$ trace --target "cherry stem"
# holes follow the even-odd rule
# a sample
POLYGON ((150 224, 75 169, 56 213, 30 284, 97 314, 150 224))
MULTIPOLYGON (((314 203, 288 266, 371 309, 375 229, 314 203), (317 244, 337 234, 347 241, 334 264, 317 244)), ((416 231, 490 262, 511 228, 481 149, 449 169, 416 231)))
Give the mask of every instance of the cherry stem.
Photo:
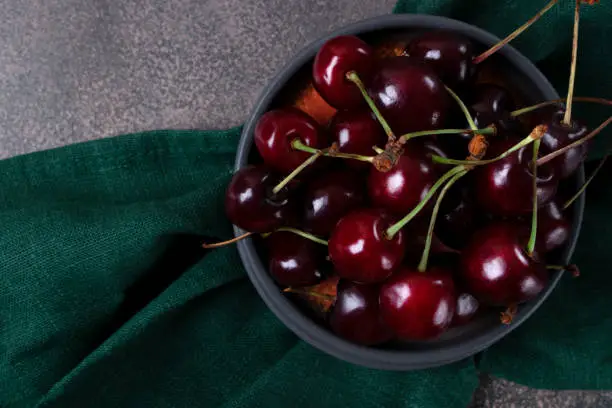
POLYGON ((221 242, 209 244, 204 243, 202 246, 205 249, 210 249, 217 248, 232 244, 244 239, 254 234, 253 232, 247 232, 245 233, 232 239, 221 242))
POLYGON ((518 36, 538 20, 556 4, 559 0, 551 0, 547 5, 532 17, 524 24, 518 28, 505 38, 478 56, 473 59, 473 63, 477 64, 481 63, 500 49, 518 36))
POLYGON ((539 151, 541 140, 537 139, 533 145, 532 169, 531 169, 533 177, 532 178, 533 209, 532 215, 531 230, 530 238, 528 242, 527 249, 527 254, 532 258, 535 248, 537 234, 538 214, 538 197, 537 192, 538 188, 537 181, 537 158, 539 151))
POLYGON ((485 135, 494 135, 497 129, 493 126, 487 128, 472 130, 474 129, 445 129, 435 130, 421 131, 409 133, 400 136, 400 140, 407 141, 417 137, 438 135, 455 134, 473 134, 475 133, 485 135))
POLYGON ((433 162, 442 164, 463 165, 483 165, 490 164, 503 159, 507 157, 511 154, 528 145, 535 141, 540 140, 542 136, 546 133, 547 129, 546 125, 538 125, 532 130, 531 134, 516 144, 506 151, 494 158, 485 160, 459 160, 446 158, 438 155, 432 155, 433 162))
POLYGON ((351 71, 346 73, 346 78, 357 86, 366 102, 376 117, 378 121, 383 128, 385 132, 388 137, 388 142, 393 142, 397 139, 394 134, 389 125, 382 115, 375 103, 369 95, 363 83, 360 79, 358 75, 355 71, 351 71))
POLYGON ((457 174, 467 169, 465 166, 456 166, 443 175, 431 188, 425 196, 413 210, 398 222, 387 229, 386 234, 388 239, 391 239, 420 212, 443 184, 457 174))
POLYGON ((545 156, 537 160, 537 165, 540 166, 547 163, 571 149, 576 147, 588 141, 596 136, 608 125, 612 122, 612 115, 598 127, 590 133, 582 138, 577 140, 574 142, 545 156))
POLYGON ((450 88, 445 86, 446 89, 448 93, 449 93, 459 106, 463 113, 466 119, 471 130, 475 132, 479 129, 478 128, 475 123, 467 107, 457 94, 451 89, 450 88))
POLYGON ((384 153, 385 151, 385 150, 380 148, 377 146, 373 146, 372 149, 378 154, 384 153))
MULTIPOLYGON (((313 154, 301 164, 297 167, 278 184, 272 190, 273 194, 277 194, 291 181, 297 176, 307 167, 313 163, 321 156, 325 153, 323 152, 325 151, 319 150, 313 154)), ((300 141, 297 138, 294 142, 297 140, 300 141)))
POLYGON ((433 238, 434 229, 439 209, 444 197, 453 184, 462 177, 469 171, 465 169, 454 175, 446 184, 440 192, 436 202, 431 216, 427 234, 424 248, 420 262, 418 266, 418 272, 426 272, 427 268, 430 251, 433 238))
MULTIPOLYGON (((282 227, 275 230, 274 232, 280 232, 284 231, 293 233, 316 243, 326 246, 328 245, 328 241, 315 236, 311 234, 294 228, 286 227, 282 227)), ((262 234, 262 238, 266 238, 272 234, 271 232, 262 234)))
POLYGON ((546 268, 550 270, 564 271, 568 271, 569 272, 575 277, 581 276, 580 275, 580 271, 577 265, 573 264, 569 264, 571 265, 546 265, 546 268))
POLYGON ((374 156, 365 156, 354 154, 342 153, 338 152, 333 149, 329 148, 325 149, 319 149, 313 148, 302 143, 300 139, 296 139, 292 141, 291 145, 293 149, 313 154, 316 154, 320 152, 323 156, 339 158, 357 160, 372 163, 374 156))
MULTIPOLYGON (((545 107, 563 102, 566 102, 567 98, 558 99, 547 101, 530 106, 519 109, 511 112, 509 116, 517 117, 522 115, 545 107)), ((602 98, 590 97, 573 97, 573 102, 589 102, 603 105, 612 106, 612 100, 602 98)))
POLYGON ((604 156, 595 169, 590 175, 586 182, 582 186, 570 199, 566 201, 562 208, 565 210, 571 206, 575 201, 577 199, 583 194, 590 183, 592 182, 607 160, 610 154, 610 152, 604 156))
POLYGON ((573 98, 577 64, 578 52, 579 25, 580 13, 580 4, 581 0, 576 0, 575 4, 574 23, 573 36, 572 49, 571 64, 567 99, 566 108, 563 120, 563 123, 567 126, 571 126, 572 106, 572 102, 573 98))

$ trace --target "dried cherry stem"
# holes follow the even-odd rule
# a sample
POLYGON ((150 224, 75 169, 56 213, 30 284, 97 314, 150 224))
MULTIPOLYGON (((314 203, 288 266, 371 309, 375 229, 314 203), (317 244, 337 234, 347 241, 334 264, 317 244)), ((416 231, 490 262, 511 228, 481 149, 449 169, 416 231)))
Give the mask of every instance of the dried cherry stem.
POLYGON ((500 320, 503 324, 507 325, 511 324, 514 318, 518 311, 518 306, 515 304, 508 306, 506 310, 500 313, 500 320))
POLYGON ((579 277, 580 275, 580 271, 577 265, 573 264, 569 264, 571 265, 547 265, 546 268, 550 270, 565 271, 566 271, 570 272, 573 276, 574 277, 579 277))
POLYGON ((516 144, 506 151, 494 158, 485 160, 462 160, 450 159, 437 155, 432 155, 433 162, 442 164, 461 165, 484 165, 492 163, 505 158, 522 148, 542 138, 547 131, 547 126, 543 125, 537 125, 532 131, 529 136, 528 136, 516 144))
POLYGON ((534 142, 533 146, 532 169, 531 167, 532 175, 532 185, 533 205, 532 214, 531 229, 530 238, 527 245, 527 252, 530 257, 532 257, 535 249, 537 235, 538 217, 537 174, 537 159, 541 142, 541 140, 539 139, 534 142))
POLYGON ((232 244, 242 240, 254 234, 253 232, 247 232, 245 233, 232 239, 216 243, 208 244, 205 243, 201 245, 205 249, 210 249, 217 248, 232 244))
POLYGON ((373 146, 372 149, 378 154, 384 153, 385 151, 385 150, 380 148, 377 146, 373 146))
MULTIPOLYGON (((328 241, 311 234, 294 228, 286 227, 277 228, 274 232, 290 232, 300 236, 304 238, 319 244, 326 246, 328 245, 328 241)), ((261 237, 266 238, 273 233, 263 233, 261 237)))
POLYGON ((457 94, 451 89, 450 88, 445 86, 445 87, 447 91, 456 102, 459 106, 463 113, 466 119, 471 130, 475 132, 479 129, 478 128, 475 123, 467 107, 457 94))
POLYGON ((566 146, 538 159, 537 164, 539 166, 545 164, 568 151, 569 150, 578 146, 588 141, 596 136, 607 126, 612 122, 612 115, 598 127, 590 133, 582 138, 566 146))
POLYGON ((440 206, 446 194, 453 184, 466 174, 468 173, 469 169, 464 169, 453 176, 441 190, 436 202, 431 216, 426 238, 424 249, 418 267, 418 272, 425 272, 427 269, 429 256, 433 237, 434 229, 440 206))
MULTIPOLYGON (((554 105, 559 103, 566 102, 567 98, 558 99, 547 101, 526 107, 510 112, 510 116, 517 117, 548 106, 554 105)), ((602 98, 592 97, 573 97, 573 102, 585 102, 594 103, 602 105, 612 106, 612 100, 602 98)))
POLYGON ((563 205, 562 209, 565 210, 571 206, 575 201, 577 199, 584 193, 586 189, 589 185, 594 179, 605 163, 610 155, 610 152, 602 158, 597 166, 586 181, 576 193, 568 200, 563 205))
MULTIPOLYGON (((297 229, 293 228, 285 227, 281 227, 272 232, 263 233, 259 234, 264 238, 266 238, 274 232, 279 232, 284 231, 293 233, 302 237, 310 240, 316 243, 327 246, 329 242, 313 235, 297 229)), ((252 232, 248 232, 232 239, 216 243, 208 244, 205 243, 201 246, 205 249, 210 249, 217 248, 229 245, 235 243, 244 239, 254 234, 256 234, 252 232)))
POLYGON ((338 152, 333 148, 321 149, 317 149, 306 145, 302 143, 300 139, 296 139, 292 141, 291 145, 293 149, 313 154, 313 155, 321 152, 321 155, 329 157, 348 159, 357 160, 372 163, 374 156, 366 156, 354 154, 342 153, 338 152))
POLYGON ((577 64, 578 49, 579 27, 580 14, 581 0, 575 0, 574 26, 573 31, 572 51, 569 81, 566 108, 563 120, 563 124, 567 126, 571 125, 572 108, 573 104, 573 98, 577 64))
POLYGON ((551 0, 546 6, 539 11, 524 24, 518 28, 505 38, 472 60, 475 65, 481 63, 500 49, 518 36, 536 22, 558 2, 558 0, 551 0))
POLYGON ((429 201, 446 182, 457 174, 466 170, 468 166, 456 166, 450 170, 441 177, 436 182, 415 208, 408 214, 398 222, 387 229, 386 234, 387 238, 391 239, 421 211, 429 201))
POLYGON ((426 136, 440 135, 455 134, 474 134, 491 135, 495 135, 497 131, 496 126, 491 126, 486 128, 480 129, 445 129, 422 131, 414 132, 405 134, 399 137, 400 141, 405 142, 414 138, 426 136))
POLYGON ((319 150, 313 154, 301 164, 297 167, 279 183, 272 190, 273 194, 277 194, 290 182, 301 173, 304 169, 312 164, 320 157, 324 154, 324 150, 319 150))
POLYGON ((346 73, 346 78, 357 86, 366 102, 376 117, 378 121, 383 128, 388 138, 388 142, 395 142, 396 138, 388 123, 384 118, 375 103, 369 95, 367 91, 365 86, 355 71, 351 71, 346 73))

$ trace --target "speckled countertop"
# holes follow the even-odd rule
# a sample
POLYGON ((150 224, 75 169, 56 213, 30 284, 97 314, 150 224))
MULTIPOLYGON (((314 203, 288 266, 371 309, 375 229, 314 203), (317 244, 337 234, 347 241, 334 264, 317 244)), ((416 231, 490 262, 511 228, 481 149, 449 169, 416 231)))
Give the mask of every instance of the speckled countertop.
MULTIPOLYGON (((56 0, 34 1, 0 0, 0 146, 0 158, 128 132, 161 128, 223 128, 239 124, 244 120, 258 94, 281 64, 304 45, 330 30, 361 19, 390 12, 396 0, 361 0, 357 8, 352 0, 314 0, 308 1, 272 0, 126 0, 119 2, 92 0, 56 0)), ((475 395, 472 407, 612 407, 612 392, 557 392, 532 390, 483 375, 480 388, 475 395)))

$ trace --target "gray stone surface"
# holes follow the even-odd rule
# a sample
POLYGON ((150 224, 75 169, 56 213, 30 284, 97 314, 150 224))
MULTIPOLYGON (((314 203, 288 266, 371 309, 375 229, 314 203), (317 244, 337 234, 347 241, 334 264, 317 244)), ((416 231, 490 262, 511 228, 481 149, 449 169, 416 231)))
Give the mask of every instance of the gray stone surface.
MULTIPOLYGON (((277 69, 304 45, 330 30, 360 19, 390 12, 395 0, 308 0, 166 0, 44 0, 32 1, 0 0, 0 158, 87 140, 129 132, 160 128, 223 128, 241 123, 248 113, 255 98, 277 69)), ((536 391, 483 375, 481 387, 475 395, 472 407, 612 407, 612 393, 536 391)))

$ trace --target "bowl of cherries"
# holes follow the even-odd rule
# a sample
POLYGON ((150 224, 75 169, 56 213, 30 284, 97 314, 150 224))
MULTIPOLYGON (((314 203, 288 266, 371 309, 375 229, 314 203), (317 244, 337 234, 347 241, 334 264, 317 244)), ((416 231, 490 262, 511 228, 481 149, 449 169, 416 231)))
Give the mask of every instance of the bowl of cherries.
MULTIPOLYGON (((380 369, 411 370, 447 364, 472 356, 508 334, 540 307, 567 269, 579 231, 584 201, 579 191, 584 184, 583 166, 592 133, 571 116, 571 92, 565 105, 549 82, 530 61, 507 43, 547 10, 543 11, 504 40, 465 23, 436 16, 410 15, 384 16, 347 26, 306 47, 281 70, 261 96, 243 130, 233 176, 226 190, 225 205, 227 217, 235 225, 235 239, 205 246, 209 248, 236 242, 244 265, 258 293, 278 318, 301 338, 324 352, 353 363, 380 369)), ((569 66, 575 72, 575 57, 569 66)))

